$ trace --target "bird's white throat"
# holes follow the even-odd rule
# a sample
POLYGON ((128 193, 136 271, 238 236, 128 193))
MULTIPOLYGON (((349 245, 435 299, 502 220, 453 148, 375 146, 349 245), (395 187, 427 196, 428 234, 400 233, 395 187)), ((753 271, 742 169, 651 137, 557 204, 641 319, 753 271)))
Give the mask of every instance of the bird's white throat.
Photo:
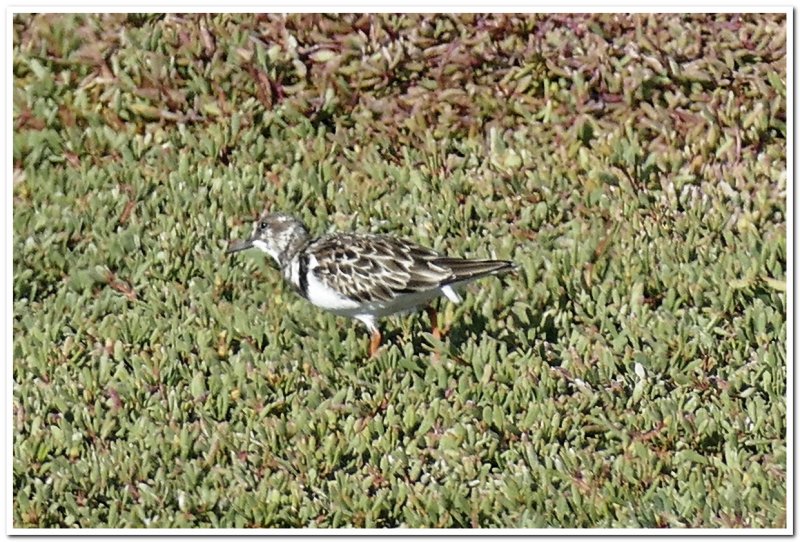
POLYGON ((254 240, 253 245, 258 249, 266 253, 273 258, 274 261, 280 265, 281 261, 280 263, 278 256, 278 252, 273 249, 275 248, 270 247, 265 241, 261 240, 254 240))

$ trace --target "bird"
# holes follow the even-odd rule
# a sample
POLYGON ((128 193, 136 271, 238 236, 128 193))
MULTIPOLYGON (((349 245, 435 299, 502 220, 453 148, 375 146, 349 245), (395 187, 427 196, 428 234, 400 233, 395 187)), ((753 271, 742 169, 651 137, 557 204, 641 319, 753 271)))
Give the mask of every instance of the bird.
POLYGON ((336 232, 314 237, 303 222, 291 214, 266 210, 255 221, 251 235, 247 240, 231 242, 226 251, 228 255, 255 248, 269 255, 280 270, 282 277, 296 293, 317 307, 337 315, 353 318, 363 323, 370 334, 369 352, 371 357, 376 356, 382 340, 378 319, 398 313, 408 312, 426 306, 436 340, 442 337, 430 301, 443 296, 455 304, 463 301, 456 289, 465 284, 484 277, 517 270, 517 265, 510 260, 469 259, 447 256, 411 241, 387 234, 336 232))

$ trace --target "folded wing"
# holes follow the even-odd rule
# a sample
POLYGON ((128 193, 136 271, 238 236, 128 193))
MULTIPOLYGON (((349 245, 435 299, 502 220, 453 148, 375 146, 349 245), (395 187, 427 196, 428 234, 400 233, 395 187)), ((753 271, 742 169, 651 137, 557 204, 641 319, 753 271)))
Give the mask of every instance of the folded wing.
POLYGON ((470 260, 446 257, 432 250, 408 241, 380 235, 338 235, 321 238, 312 243, 311 249, 316 256, 317 264, 312 271, 321 282, 351 299, 360 302, 373 302, 390 301, 399 295, 431 291, 453 284, 472 280, 488 275, 510 270, 515 267, 512 262, 495 260, 470 260))

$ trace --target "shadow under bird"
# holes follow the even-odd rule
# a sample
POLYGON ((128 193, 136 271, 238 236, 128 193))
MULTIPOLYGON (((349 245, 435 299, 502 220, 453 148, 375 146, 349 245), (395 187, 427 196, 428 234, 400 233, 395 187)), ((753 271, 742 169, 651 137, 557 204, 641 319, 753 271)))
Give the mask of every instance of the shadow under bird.
MULTIPOLYGON (((443 295, 456 304, 462 301, 455 288, 480 278, 515 270, 514 262, 503 260, 476 260, 448 257, 409 241, 387 235, 338 232, 312 238, 303 222, 289 214, 264 212, 255 222, 253 232, 249 240, 232 242, 225 254, 230 254, 251 248, 256 248, 270 255, 279 267, 283 277, 297 293, 319 308, 364 322, 371 334, 370 355, 375 355, 381 343, 381 335, 377 323, 379 318, 425 306, 434 299, 443 295)), ((439 338, 435 312, 428 306, 434 336, 439 338)))

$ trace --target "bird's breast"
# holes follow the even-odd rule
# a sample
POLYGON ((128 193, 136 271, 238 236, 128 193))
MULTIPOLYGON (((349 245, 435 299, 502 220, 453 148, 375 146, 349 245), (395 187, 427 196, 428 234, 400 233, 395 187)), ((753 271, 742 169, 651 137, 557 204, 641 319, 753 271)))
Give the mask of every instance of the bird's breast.
POLYGON ((356 301, 346 297, 317 278, 313 272, 307 272, 307 281, 306 298, 313 304, 320 308, 334 312, 347 312, 359 308, 360 304, 356 301))

